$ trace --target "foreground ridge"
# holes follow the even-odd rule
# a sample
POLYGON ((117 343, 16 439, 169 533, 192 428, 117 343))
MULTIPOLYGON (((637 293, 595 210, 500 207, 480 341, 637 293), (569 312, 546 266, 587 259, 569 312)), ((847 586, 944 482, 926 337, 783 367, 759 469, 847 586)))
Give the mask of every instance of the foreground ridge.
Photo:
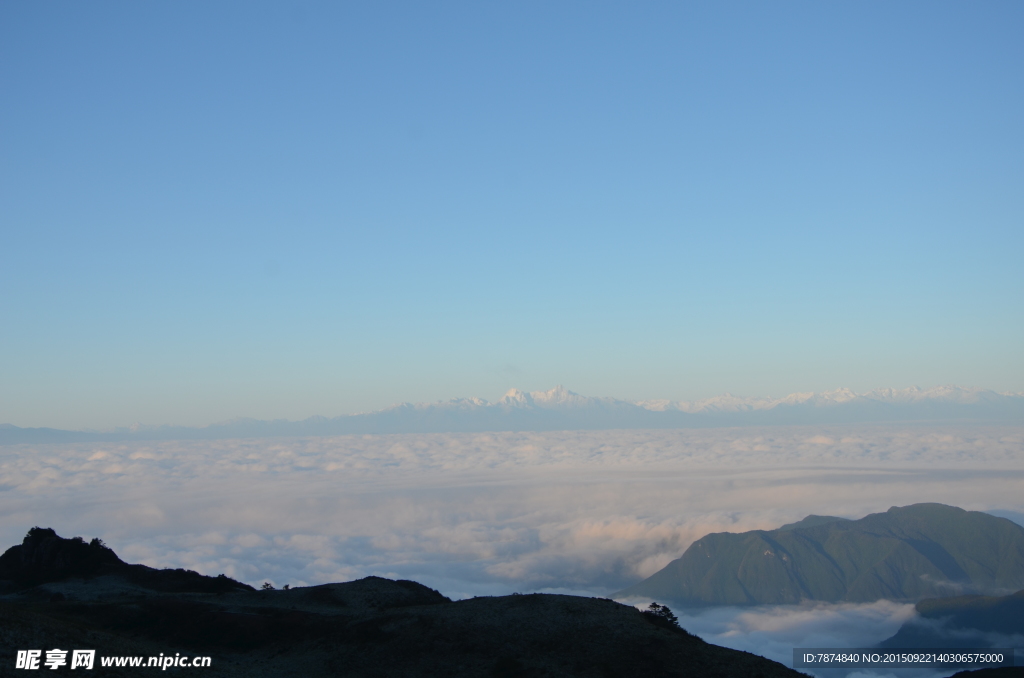
POLYGON ((176 652, 212 657, 203 675, 244 676, 564 676, 640 676, 795 677, 803 675, 762 657, 709 644, 677 627, 669 610, 653 608, 646 614, 611 600, 546 594, 481 597, 456 602, 416 582, 369 577, 357 581, 283 590, 256 590, 235 581, 228 591, 167 590, 162 578, 175 576, 173 570, 150 570, 148 579, 135 579, 132 568, 99 542, 61 538, 51 529, 33 528, 23 543, 0 556, 0 576, 5 577, 6 594, 0 595, 0 632, 5 639, 0 666, 14 666, 14 648, 91 648, 100 656, 150 656, 176 652))

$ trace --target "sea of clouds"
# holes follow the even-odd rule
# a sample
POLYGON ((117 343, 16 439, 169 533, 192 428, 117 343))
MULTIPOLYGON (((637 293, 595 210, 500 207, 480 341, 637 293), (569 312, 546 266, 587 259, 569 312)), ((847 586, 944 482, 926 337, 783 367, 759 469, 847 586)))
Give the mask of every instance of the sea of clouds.
MULTIPOLYGON (((659 570, 707 532, 770 529, 814 513, 856 518, 897 505, 934 501, 1019 518, 1024 512, 1024 427, 849 425, 690 430, 417 434, 195 441, 0 446, 0 545, 14 545, 34 525, 53 527, 63 536, 101 537, 125 560, 160 567, 183 567, 212 575, 223 573, 251 584, 306 585, 377 575, 418 580, 454 598, 536 591, 608 595, 659 570)), ((812 631, 837 628, 836 636, 867 645, 892 634, 912 611, 907 606, 878 604, 871 606, 819 606, 750 610, 725 609, 683 616, 684 623, 713 641, 773 656, 812 631)))

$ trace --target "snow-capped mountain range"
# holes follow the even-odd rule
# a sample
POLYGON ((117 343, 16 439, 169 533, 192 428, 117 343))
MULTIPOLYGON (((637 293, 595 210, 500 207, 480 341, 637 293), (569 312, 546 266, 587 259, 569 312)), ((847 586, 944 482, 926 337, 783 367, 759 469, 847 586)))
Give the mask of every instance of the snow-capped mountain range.
POLYGON ((998 393, 987 389, 946 386, 932 388, 880 389, 858 394, 847 388, 817 393, 796 393, 780 398, 749 398, 728 394, 691 402, 663 400, 626 401, 613 398, 583 396, 559 386, 549 390, 528 392, 513 388, 494 404, 479 398, 462 398, 432 403, 402 403, 379 411, 328 418, 317 416, 300 421, 240 419, 204 427, 136 426, 100 432, 0 426, 0 444, 161 439, 217 439, 246 437, 487 431, 676 428, 876 422, 998 422, 1024 425, 1024 393, 998 393))

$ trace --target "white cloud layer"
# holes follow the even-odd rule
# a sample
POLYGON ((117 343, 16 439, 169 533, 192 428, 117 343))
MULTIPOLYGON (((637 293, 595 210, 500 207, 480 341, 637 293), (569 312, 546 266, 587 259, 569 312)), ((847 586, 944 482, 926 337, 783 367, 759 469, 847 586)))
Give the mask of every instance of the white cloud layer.
MULTIPOLYGON (((0 544, 14 545, 32 525, 52 526, 61 534, 103 537, 125 560, 161 567, 186 567, 207 574, 225 573, 246 582, 300 585, 347 580, 372 574, 415 579, 455 597, 537 590, 607 595, 657 571, 707 532, 772 528, 814 513, 856 518, 894 506, 929 501, 1020 516, 1024 511, 1024 427, 846 426, 517 433, 405 434, 288 439, 15 445, 0 448, 0 544)), ((882 628, 877 619, 897 620, 903 608, 882 605, 696 616, 691 623, 718 642, 734 636, 775 653, 775 640, 791 650, 797 629, 834 629, 835 639, 857 635, 845 628, 882 628)))
POLYGON ((698 613, 678 615, 682 626, 711 642, 724 646, 756 653, 791 666, 793 647, 825 648, 834 647, 870 647, 896 633, 901 625, 914 616, 914 605, 883 601, 867 604, 808 604, 797 606, 765 606, 747 609, 731 607, 715 608, 698 613))
MULTIPOLYGON (((811 604, 744 608, 724 607, 689 613, 677 613, 681 626, 715 644, 755 653, 791 666, 794 648, 871 647, 896 633, 901 625, 915 616, 913 605, 882 600, 867 604, 811 604)), ((879 669, 829 669, 823 670, 799 669, 803 672, 826 678, 937 678, 950 675, 962 669, 901 669, 894 671, 879 669)))
POLYGON ((917 501, 938 501, 968 508, 1023 512, 1024 428, 846 426, 705 430, 386 435, 293 439, 6 446, 0 466, 0 502, 5 518, 0 537, 12 545, 34 524, 54 526, 60 533, 103 537, 126 557, 159 566, 186 566, 208 573, 225 572, 249 582, 314 583, 375 573, 425 578, 456 595, 549 587, 609 592, 656 571, 707 531, 770 528, 815 512, 853 517, 917 501))

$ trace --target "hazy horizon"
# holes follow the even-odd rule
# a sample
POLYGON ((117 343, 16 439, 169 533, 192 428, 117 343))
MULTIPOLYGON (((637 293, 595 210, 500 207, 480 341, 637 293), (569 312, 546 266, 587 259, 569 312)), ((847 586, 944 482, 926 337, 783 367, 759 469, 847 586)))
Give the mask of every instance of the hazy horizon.
MULTIPOLYGON (((909 398, 945 400, 964 402, 964 396, 991 395, 1016 398, 1024 396, 1024 392, 998 391, 981 387, 944 384, 923 388, 916 385, 903 388, 884 387, 858 392, 842 387, 820 392, 801 391, 779 395, 763 396, 742 395, 725 392, 689 401, 651 398, 625 399, 607 395, 583 395, 559 385, 552 388, 530 391, 513 387, 506 389, 500 397, 492 399, 472 395, 427 402, 398 401, 380 409, 328 414, 318 412, 302 419, 290 420, 276 417, 264 420, 243 416, 225 420, 186 424, 175 422, 136 422, 103 428, 89 427, 67 430, 87 432, 102 432, 159 428, 202 428, 243 421, 261 421, 298 423, 309 420, 327 418, 340 418, 371 414, 378 414, 406 406, 412 406, 420 409, 455 405, 462 406, 498 406, 519 394, 535 397, 549 396, 559 391, 590 401, 612 401, 631 404, 653 411, 672 409, 690 412, 709 411, 727 411, 731 408, 747 407, 757 409, 768 409, 782 405, 808 402, 816 398, 824 398, 830 403, 842 403, 851 396, 892 399, 909 398)), ((62 428, 54 425, 30 427, 7 421, 0 421, 0 426, 8 425, 23 428, 62 428)), ((743 425, 731 422, 720 425, 743 425)))

